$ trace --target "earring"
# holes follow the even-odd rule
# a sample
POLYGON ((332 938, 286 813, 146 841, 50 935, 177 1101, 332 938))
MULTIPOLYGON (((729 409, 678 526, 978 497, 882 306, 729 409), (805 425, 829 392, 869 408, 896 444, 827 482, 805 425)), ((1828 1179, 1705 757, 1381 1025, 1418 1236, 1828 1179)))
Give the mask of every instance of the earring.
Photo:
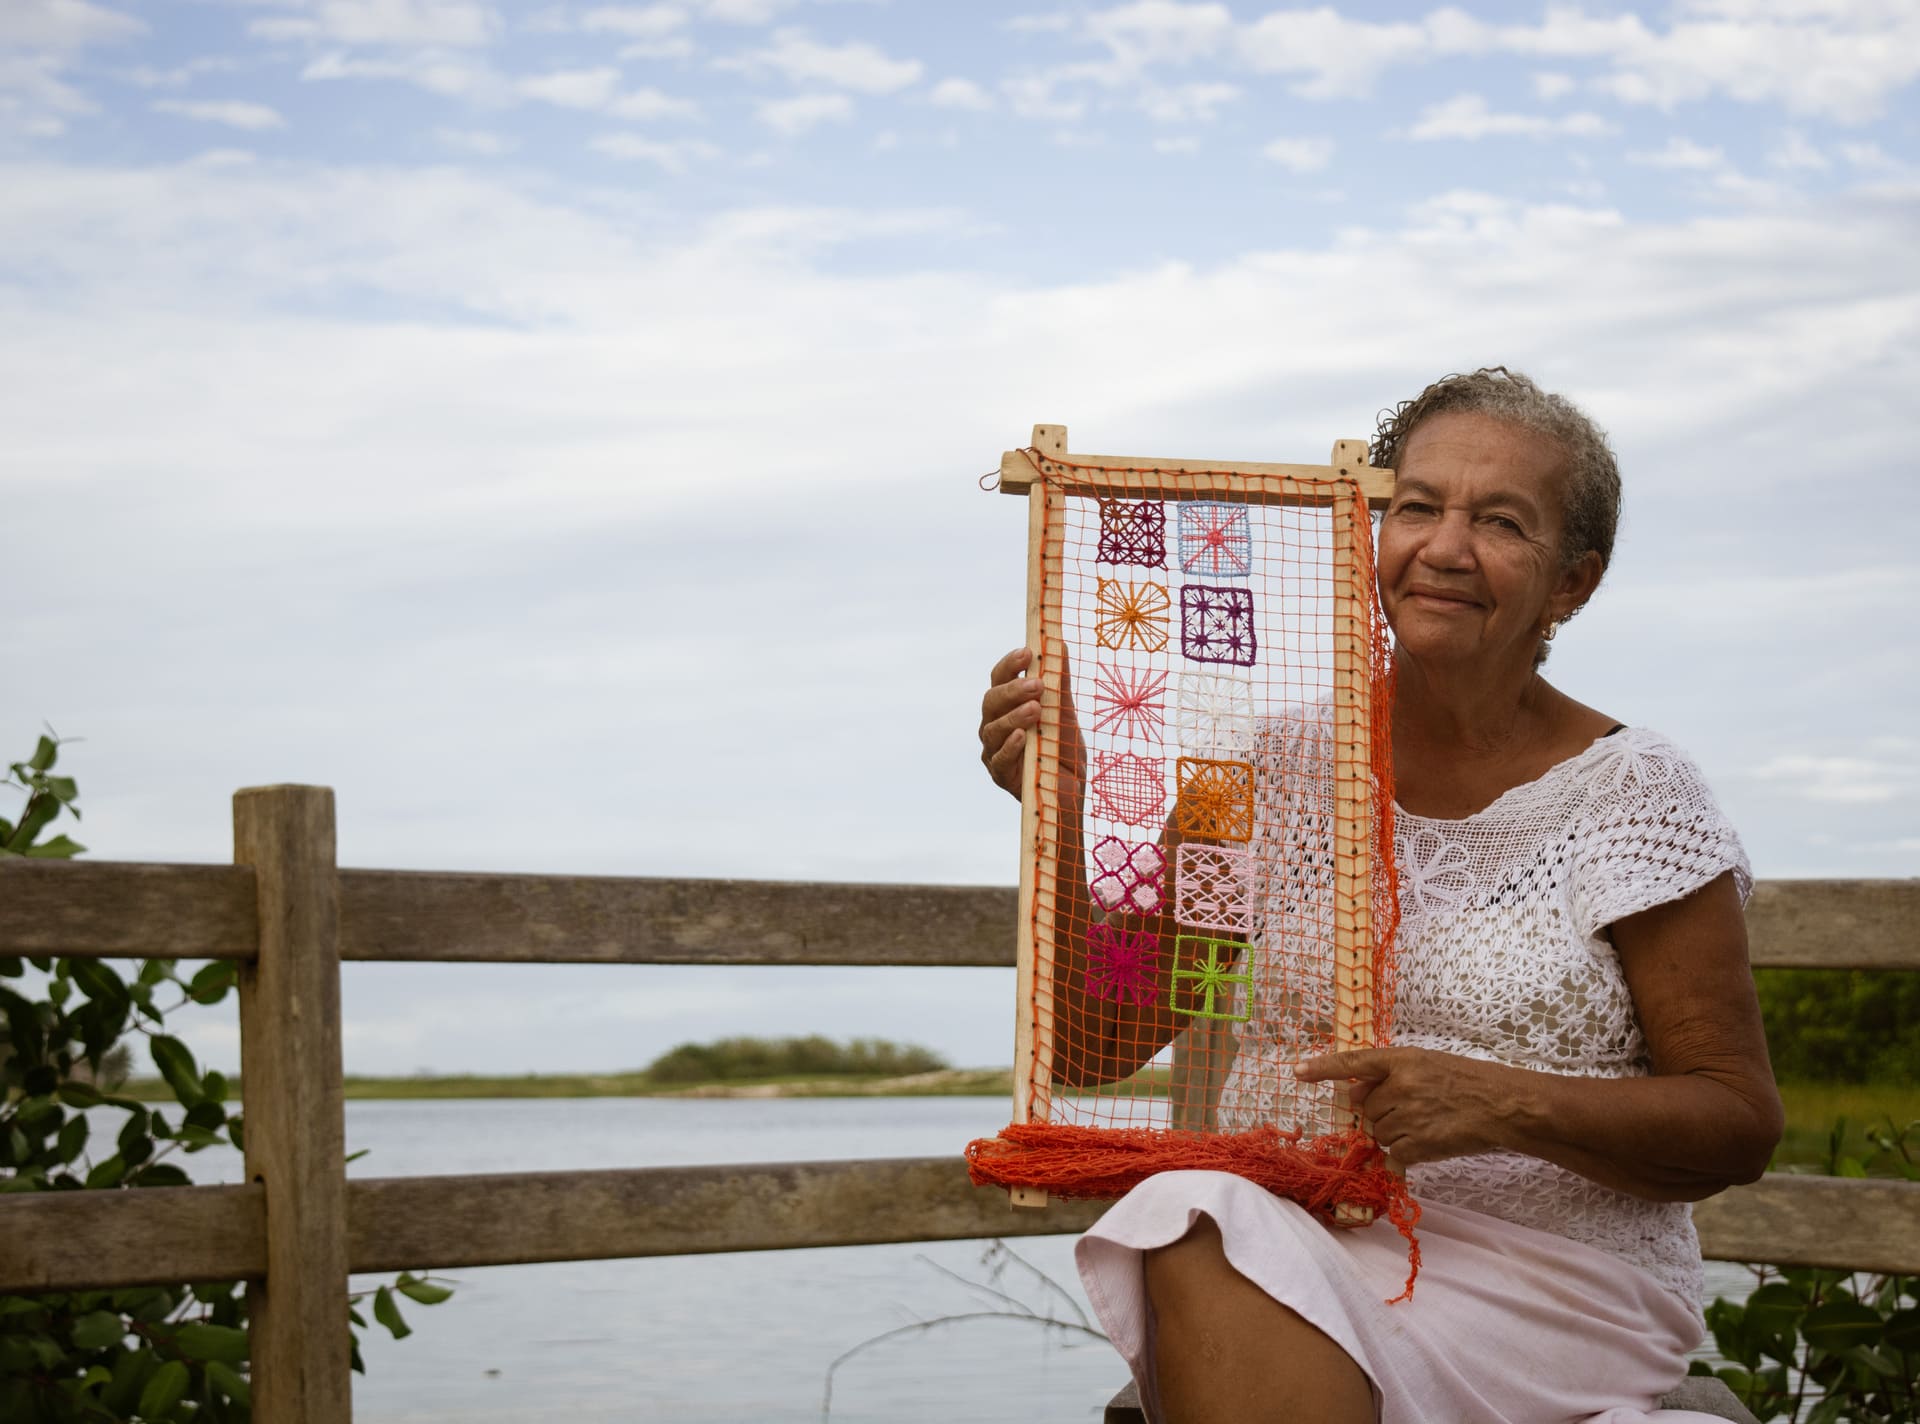
POLYGON ((1543 641, 1550 642, 1552 641, 1560 625, 1560 620, 1549 619, 1544 626, 1540 635, 1543 641))

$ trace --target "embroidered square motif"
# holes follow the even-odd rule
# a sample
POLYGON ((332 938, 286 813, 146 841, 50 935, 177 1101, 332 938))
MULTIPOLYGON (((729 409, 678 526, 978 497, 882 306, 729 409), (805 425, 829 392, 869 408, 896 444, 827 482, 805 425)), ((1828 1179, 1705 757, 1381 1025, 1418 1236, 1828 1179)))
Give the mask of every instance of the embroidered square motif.
POLYGON ((1247 506, 1207 501, 1185 501, 1177 506, 1177 542, 1179 566, 1183 573, 1206 578, 1243 579, 1250 577, 1252 562, 1252 544, 1247 506))
POLYGON ((1157 827, 1164 819, 1166 792, 1163 759, 1120 753, 1094 753, 1094 768, 1090 783, 1099 815, 1122 824, 1157 827))
POLYGON ((1094 925, 1089 928, 1087 938, 1088 956, 1084 979, 1085 990, 1093 997, 1113 1002, 1146 1005, 1156 1003, 1159 997, 1158 971, 1159 937, 1150 931, 1121 929, 1106 925, 1094 925))
POLYGON ((1157 653, 1165 648, 1169 640, 1170 600, 1166 588, 1158 583, 1102 578, 1097 581, 1095 619, 1096 639, 1100 647, 1120 651, 1135 650, 1157 653))
POLYGON ((1126 739, 1159 740, 1165 724, 1164 696, 1167 674, 1164 670, 1138 669, 1098 664, 1095 670, 1094 693, 1094 730, 1107 731, 1126 739))
POLYGON ((1100 530, 1097 559, 1104 562, 1162 568, 1166 562, 1165 509, 1161 502, 1102 499, 1100 503, 1100 530))
POLYGON ((1180 924, 1244 934, 1251 933, 1254 907, 1252 861, 1249 849, 1187 843, 1178 848, 1176 858, 1174 913, 1180 924))
POLYGON ((1208 936, 1179 935, 1176 941, 1176 966, 1173 972, 1175 1010, 1188 1016, 1222 1020, 1245 1021, 1250 1017, 1254 956, 1253 946, 1244 941, 1208 936), (1237 1008, 1234 1004, 1236 985, 1241 991, 1237 1008))
POLYGON ((1252 839, 1255 807, 1253 767, 1243 762, 1181 757, 1176 762, 1175 829, 1183 835, 1221 840, 1246 842, 1252 839))
POLYGON ((1242 674, 1181 673, 1177 681, 1175 701, 1175 735, 1183 751, 1195 755, 1228 759, 1246 755, 1252 746, 1254 723, 1253 687, 1250 679, 1242 674))
POLYGON ((1094 844, 1092 855, 1095 872, 1088 886, 1097 903, 1107 910, 1120 910, 1149 914, 1159 910, 1164 897, 1165 854, 1158 845, 1150 842, 1130 842, 1114 836, 1105 836, 1094 844))
POLYGON ((1182 654, 1196 661, 1252 666, 1257 653, 1252 594, 1249 589, 1192 584, 1181 588, 1182 654))

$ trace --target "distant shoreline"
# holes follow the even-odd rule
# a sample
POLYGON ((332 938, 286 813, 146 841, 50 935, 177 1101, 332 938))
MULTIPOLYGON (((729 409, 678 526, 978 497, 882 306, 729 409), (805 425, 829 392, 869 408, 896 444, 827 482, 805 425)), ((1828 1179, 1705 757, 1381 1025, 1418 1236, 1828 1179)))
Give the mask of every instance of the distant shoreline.
MULTIPOLYGON (((625 1097, 720 1099, 976 1096, 1011 1098, 1014 1076, 1009 1068, 940 1069, 911 1075, 840 1075, 661 1083, 643 1072, 607 1074, 482 1076, 476 1075, 418 1075, 403 1077, 346 1077, 342 1086, 347 1100, 543 1099, 625 1097)), ((1149 1067, 1125 1082, 1087 1091, 1100 1095, 1166 1096, 1170 1076, 1165 1068, 1149 1067)), ((130 1079, 115 1092, 143 1102, 173 1102, 173 1092, 161 1078, 130 1079)), ((239 1101, 242 1086, 237 1079, 230 1083, 228 1100, 239 1101)))

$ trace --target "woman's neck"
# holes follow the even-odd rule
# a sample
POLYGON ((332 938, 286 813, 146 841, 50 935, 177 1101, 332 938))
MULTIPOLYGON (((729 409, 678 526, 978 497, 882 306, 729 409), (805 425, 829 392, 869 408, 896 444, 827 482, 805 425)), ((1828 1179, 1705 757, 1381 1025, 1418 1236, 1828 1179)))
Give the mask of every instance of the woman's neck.
POLYGON ((1540 677, 1530 661, 1525 666, 1504 668, 1433 666, 1396 649, 1393 724, 1396 746, 1444 748, 1451 755, 1495 757, 1508 755, 1536 738, 1560 695, 1540 677))

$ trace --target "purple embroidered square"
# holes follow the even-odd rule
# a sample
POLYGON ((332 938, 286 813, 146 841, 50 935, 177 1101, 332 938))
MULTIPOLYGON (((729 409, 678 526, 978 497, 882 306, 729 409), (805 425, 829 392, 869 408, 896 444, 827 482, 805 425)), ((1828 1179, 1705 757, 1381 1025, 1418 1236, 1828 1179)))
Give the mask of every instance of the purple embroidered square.
POLYGON ((1109 911, 1119 910, 1148 914, 1159 910, 1164 897, 1165 854, 1158 845, 1147 842, 1130 842, 1114 836, 1105 836, 1095 843, 1092 854, 1094 873, 1088 886, 1096 902, 1109 911))
POLYGON ((1251 932, 1253 919, 1252 858, 1248 849, 1187 843, 1177 848, 1175 884, 1175 918, 1184 925, 1240 933, 1251 932))
POLYGON ((1249 589, 1190 584, 1181 588, 1181 653, 1195 661, 1250 666, 1255 663, 1257 651, 1253 598, 1249 589))
POLYGON ((1181 572, 1202 578, 1245 579, 1251 576, 1252 548, 1249 513, 1246 506, 1208 501, 1184 501, 1177 506, 1177 544, 1181 572))
POLYGON ((1157 1002, 1159 997, 1158 970, 1159 942, 1157 935, 1145 930, 1120 929, 1106 925, 1094 925, 1088 929, 1085 989, 1093 997, 1114 1002, 1148 1005, 1157 1002))
POLYGON ((1103 562, 1158 568, 1164 567, 1166 560, 1165 506, 1156 500, 1134 501, 1104 499, 1099 502, 1100 528, 1097 559, 1103 562))

